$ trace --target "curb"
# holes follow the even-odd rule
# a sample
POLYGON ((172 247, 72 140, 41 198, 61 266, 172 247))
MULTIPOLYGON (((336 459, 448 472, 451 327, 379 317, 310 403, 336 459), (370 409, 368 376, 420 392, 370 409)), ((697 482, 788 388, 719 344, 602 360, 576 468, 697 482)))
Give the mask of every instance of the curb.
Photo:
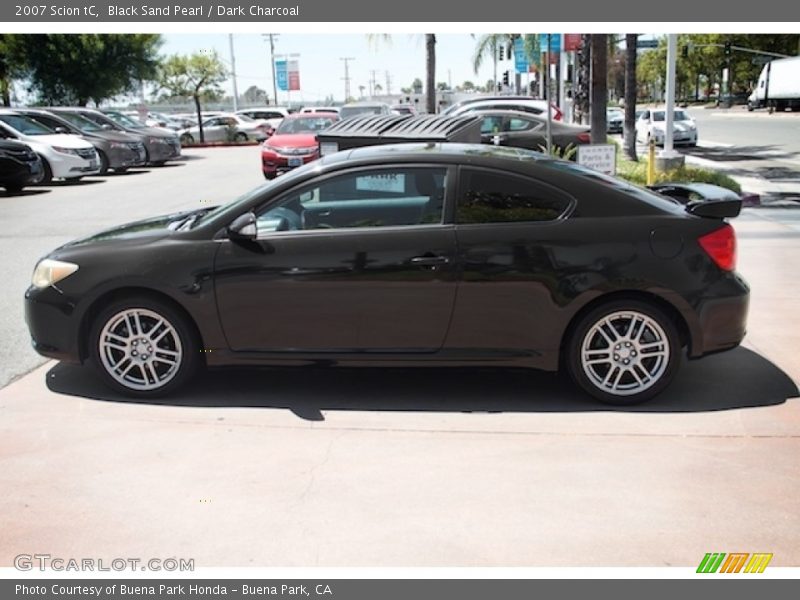
POLYGON ((181 149, 212 148, 242 147, 251 146, 258 146, 262 143, 254 140, 253 141, 239 142, 218 142, 198 143, 186 144, 188 145, 181 144, 181 149))

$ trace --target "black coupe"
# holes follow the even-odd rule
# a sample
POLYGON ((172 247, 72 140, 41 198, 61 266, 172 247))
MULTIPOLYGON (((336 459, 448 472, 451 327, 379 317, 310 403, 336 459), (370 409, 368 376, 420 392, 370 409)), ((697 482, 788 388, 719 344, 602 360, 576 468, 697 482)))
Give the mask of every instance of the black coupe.
POLYGON ((136 222, 64 245, 37 263, 26 297, 26 318, 38 353, 74 363, 92 362, 112 387, 137 397, 167 394, 191 378, 198 367, 248 364, 461 365, 525 366, 548 370, 566 369, 581 388, 604 402, 628 404, 648 399, 666 388, 678 368, 684 348, 690 359, 737 346, 744 337, 749 287, 735 271, 736 249, 734 230, 724 219, 739 214, 739 201, 708 202, 685 205, 571 163, 526 150, 478 145, 413 143, 362 148, 330 155, 261 186, 231 204, 136 222))

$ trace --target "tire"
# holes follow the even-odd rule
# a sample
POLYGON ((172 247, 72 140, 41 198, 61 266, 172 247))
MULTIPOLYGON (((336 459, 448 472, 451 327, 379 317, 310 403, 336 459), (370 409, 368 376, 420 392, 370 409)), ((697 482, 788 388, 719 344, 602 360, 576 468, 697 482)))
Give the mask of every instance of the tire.
POLYGON ((33 183, 40 184, 49 184, 52 180, 52 170, 47 159, 42 156, 40 156, 42 163, 43 169, 41 177, 33 183))
POLYGON ((200 363, 200 343, 193 327, 177 310, 162 301, 144 296, 114 302, 101 311, 92 324, 88 340, 91 361, 106 384, 113 389, 129 396, 143 398, 159 397, 168 394, 183 385, 196 371, 200 363))
POLYGON ((193 144, 195 141, 192 135, 188 134, 185 134, 180 137, 180 142, 182 146, 185 145, 193 144))
POLYGON ((7 183, 0 186, 5 188, 6 192, 10 194, 17 194, 21 193, 24 187, 24 184, 18 183, 7 183))
POLYGON ((104 152, 98 151, 100 162, 100 169, 97 175, 101 176, 107 174, 109 169, 109 162, 107 157, 104 152))
POLYGON ((81 180, 83 176, 78 176, 76 177, 72 177, 64 178, 64 181, 71 184, 76 183, 81 180))
POLYGON ((635 300, 622 300, 607 303, 592 310, 579 321, 568 341, 566 361, 570 375, 575 383, 585 392, 604 403, 615 405, 633 405, 646 401, 663 391, 673 379, 681 360, 681 348, 676 326, 661 309, 644 302, 635 300))
POLYGON ((276 178, 276 173, 269 173, 263 172, 265 179, 270 180, 272 180, 276 178))
POLYGON ((234 137, 234 141, 239 142, 243 142, 248 140, 248 136, 243 132, 237 132, 234 137))

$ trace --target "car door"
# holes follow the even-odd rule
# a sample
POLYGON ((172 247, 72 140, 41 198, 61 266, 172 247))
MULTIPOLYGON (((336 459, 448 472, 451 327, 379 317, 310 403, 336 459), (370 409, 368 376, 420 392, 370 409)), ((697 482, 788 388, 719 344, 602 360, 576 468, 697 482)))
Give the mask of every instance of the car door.
POLYGON ((221 118, 211 118, 203 123, 203 130, 205 141, 210 142, 225 141, 227 138, 226 131, 226 127, 221 118))
POLYGON ((538 151, 542 151, 542 147, 546 145, 545 132, 544 134, 545 127, 543 123, 522 117, 514 116, 504 117, 503 128, 505 141, 505 145, 538 151))
POLYGON ((451 353, 466 349, 481 349, 484 356, 539 357, 558 351, 552 345, 563 313, 558 301, 569 282, 561 279, 558 270, 560 253, 574 251, 576 241, 563 238, 564 217, 575 204, 574 199, 554 187, 529 177, 498 170, 473 167, 461 167, 454 215, 458 250, 460 278, 456 303, 445 347, 451 353))
POLYGON ((221 323, 232 351, 292 352, 381 352, 428 353, 438 351, 444 342, 455 299, 455 237, 453 226, 444 224, 443 218, 448 176, 444 167, 398 165, 346 171, 299 185, 257 209, 258 240, 253 242, 222 241, 216 258, 215 287, 221 323))

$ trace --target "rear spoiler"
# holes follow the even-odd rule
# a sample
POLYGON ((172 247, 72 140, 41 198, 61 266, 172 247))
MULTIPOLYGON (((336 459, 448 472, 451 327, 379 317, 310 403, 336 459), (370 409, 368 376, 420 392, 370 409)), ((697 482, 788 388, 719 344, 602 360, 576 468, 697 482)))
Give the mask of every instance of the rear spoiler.
POLYGON ((716 218, 720 219, 737 217, 740 213, 742 206, 742 199, 726 199, 724 200, 696 201, 690 202, 685 206, 686 212, 696 216, 708 218, 716 218))

